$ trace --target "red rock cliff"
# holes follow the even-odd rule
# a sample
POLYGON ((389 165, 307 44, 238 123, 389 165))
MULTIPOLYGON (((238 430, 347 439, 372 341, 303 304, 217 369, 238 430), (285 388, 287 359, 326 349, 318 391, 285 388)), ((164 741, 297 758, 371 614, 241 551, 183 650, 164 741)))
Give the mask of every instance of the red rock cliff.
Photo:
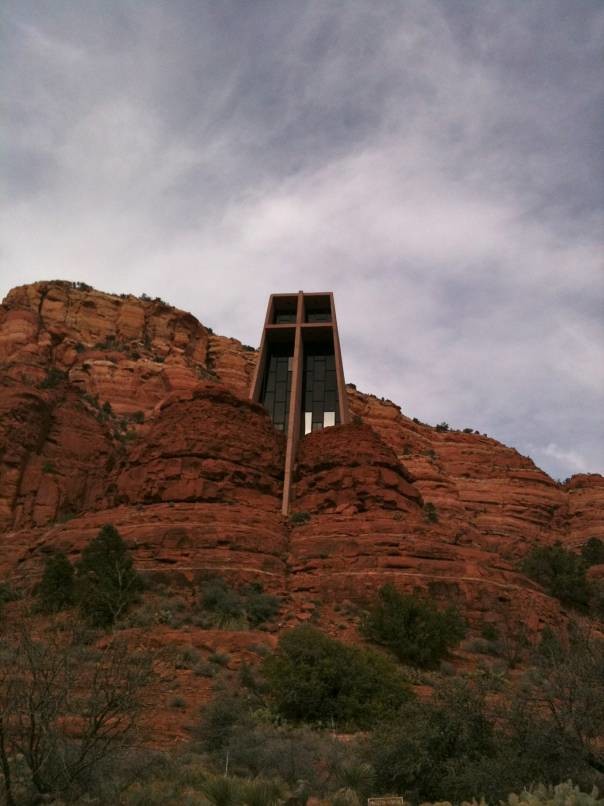
POLYGON ((348 389, 355 423, 309 435, 300 443, 293 509, 307 514, 291 524, 280 516, 283 443, 262 408, 246 400, 257 354, 234 340, 214 335, 192 316, 156 300, 106 294, 62 281, 14 288, 0 307, 0 569, 25 582, 36 577, 44 551, 59 545, 75 556, 103 522, 114 522, 132 546, 139 567, 179 585, 189 585, 210 569, 239 581, 257 579, 285 597, 284 622, 303 617, 322 602, 328 610, 347 600, 363 600, 384 582, 428 590, 444 600, 458 602, 475 625, 496 621, 525 622, 531 632, 565 617, 558 604, 517 571, 517 561, 532 544, 561 540, 573 548, 604 534, 604 478, 596 475, 578 475, 561 486, 519 453, 487 437, 471 433, 441 432, 405 416, 394 404, 348 389))

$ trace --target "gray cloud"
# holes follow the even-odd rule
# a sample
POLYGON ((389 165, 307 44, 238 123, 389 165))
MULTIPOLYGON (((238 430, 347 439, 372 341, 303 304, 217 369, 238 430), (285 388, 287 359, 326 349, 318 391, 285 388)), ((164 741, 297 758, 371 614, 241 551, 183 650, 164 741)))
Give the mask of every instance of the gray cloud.
POLYGON ((601 258, 602 192, 601 122, 604 9, 590 0, 505 3, 390 2, 268 1, 31 2, 14 0, 4 7, 1 76, 6 140, 1 215, 0 293, 17 284, 45 278, 81 279, 105 290, 151 293, 190 310, 207 324, 251 344, 257 341, 267 295, 274 290, 333 288, 336 294, 347 376, 361 387, 400 402, 406 412, 431 422, 446 420, 456 427, 472 426, 517 447, 557 478, 581 470, 604 471, 602 324, 604 281, 601 258))

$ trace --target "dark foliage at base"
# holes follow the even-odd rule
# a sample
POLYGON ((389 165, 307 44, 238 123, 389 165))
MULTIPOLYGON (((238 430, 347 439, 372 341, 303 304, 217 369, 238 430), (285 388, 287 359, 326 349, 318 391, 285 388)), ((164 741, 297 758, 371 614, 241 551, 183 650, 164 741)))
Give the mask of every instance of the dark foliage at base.
POLYGON ((380 589, 377 600, 371 605, 362 622, 361 629, 367 639, 390 649, 401 661, 424 668, 435 668, 441 659, 445 657, 449 649, 457 644, 465 635, 465 623, 456 609, 450 607, 445 610, 439 610, 432 601, 415 595, 409 595, 399 592, 393 585, 386 585, 380 589))
POLYGON ((532 549, 522 562, 521 571, 540 584, 551 595, 557 598, 563 603, 580 611, 589 612, 598 619, 604 617, 603 594, 600 583, 590 581, 587 576, 587 569, 592 565, 604 562, 604 544, 598 538, 591 538, 584 546, 580 555, 565 548, 558 542, 551 546, 537 546, 532 549))
POLYGON ((396 665, 386 657, 374 651, 357 648, 332 639, 308 624, 291 630, 280 638, 277 651, 265 660, 262 667, 275 708, 283 718, 293 721, 362 728, 370 726, 394 711, 411 696, 406 682, 396 665))

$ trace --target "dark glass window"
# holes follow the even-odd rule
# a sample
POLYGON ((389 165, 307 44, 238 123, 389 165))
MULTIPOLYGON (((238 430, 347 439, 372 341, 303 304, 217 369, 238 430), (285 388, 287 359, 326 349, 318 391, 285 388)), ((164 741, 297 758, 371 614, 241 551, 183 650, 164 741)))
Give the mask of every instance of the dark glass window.
POLYGON ((331 322, 331 317, 328 311, 322 312, 309 312, 307 315, 307 322, 311 323, 314 322, 331 322))
POLYGON ((280 313, 279 312, 275 314, 275 318, 274 320, 275 324, 296 324, 296 313, 288 313, 284 312, 280 313))
POLYGON ((340 422, 337 401, 337 384, 335 366, 335 356, 329 351, 329 347, 314 346, 305 352, 303 362, 303 386, 302 390, 303 412, 301 418, 301 429, 304 434, 309 427, 312 431, 324 428, 325 412, 334 412, 336 425, 340 422))
POLYGON ((289 354, 271 354, 268 359, 267 368, 264 380, 261 402, 267 410, 276 428, 280 430, 286 430, 289 410, 289 400, 291 388, 291 358, 289 354))

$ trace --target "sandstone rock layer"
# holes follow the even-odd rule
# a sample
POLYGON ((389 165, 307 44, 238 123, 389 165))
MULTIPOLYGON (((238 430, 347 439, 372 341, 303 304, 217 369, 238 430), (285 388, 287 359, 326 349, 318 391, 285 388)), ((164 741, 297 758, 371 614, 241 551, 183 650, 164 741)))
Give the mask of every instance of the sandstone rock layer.
POLYGON ((487 623, 524 625, 530 634, 566 618, 563 609, 518 571, 518 561, 532 545, 559 540, 576 550, 591 537, 604 537, 604 478, 585 474, 557 484, 528 458, 484 435, 437 430, 404 415, 396 405, 348 388, 354 423, 311 434, 299 443, 292 519, 280 515, 284 444, 262 408, 246 399, 257 353, 235 340, 215 335, 189 314, 156 300, 106 294, 62 281, 14 288, 0 307, 0 570, 24 586, 34 583, 47 553, 60 546, 74 559, 103 523, 114 523, 131 546, 138 568, 183 590, 193 590, 205 574, 218 572, 236 584, 256 580, 283 598, 282 625, 294 623, 316 611, 329 629, 343 603, 363 604, 388 580, 407 590, 419 589, 459 606, 476 628, 487 623))

